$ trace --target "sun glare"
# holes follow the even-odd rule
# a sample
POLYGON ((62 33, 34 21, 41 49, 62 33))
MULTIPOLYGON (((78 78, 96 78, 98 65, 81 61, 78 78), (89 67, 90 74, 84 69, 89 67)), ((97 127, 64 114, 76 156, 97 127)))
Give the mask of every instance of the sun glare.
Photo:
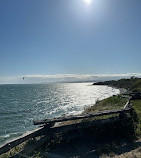
POLYGON ((92 1, 93 0, 84 0, 87 5, 89 5, 92 1))

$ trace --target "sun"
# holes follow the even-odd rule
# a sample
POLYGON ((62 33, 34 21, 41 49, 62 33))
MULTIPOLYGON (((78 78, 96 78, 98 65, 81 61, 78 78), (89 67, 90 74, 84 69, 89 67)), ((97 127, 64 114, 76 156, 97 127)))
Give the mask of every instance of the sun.
POLYGON ((89 5, 92 1, 93 0, 84 0, 87 5, 89 5))

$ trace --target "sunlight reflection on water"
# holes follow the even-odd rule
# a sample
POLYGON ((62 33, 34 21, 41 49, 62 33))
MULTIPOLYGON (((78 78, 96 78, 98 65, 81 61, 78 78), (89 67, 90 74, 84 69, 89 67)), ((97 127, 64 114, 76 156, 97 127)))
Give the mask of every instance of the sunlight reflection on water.
POLYGON ((33 125, 33 120, 43 119, 56 117, 65 114, 77 114, 82 112, 86 107, 91 106, 97 101, 119 93, 119 89, 114 89, 110 87, 104 86, 92 86, 92 83, 60 83, 56 84, 52 84, 30 85, 1 85, 0 88, 0 137, 0 143, 4 142, 4 141, 14 137, 14 136, 18 135, 24 132, 31 130, 35 128, 33 125))

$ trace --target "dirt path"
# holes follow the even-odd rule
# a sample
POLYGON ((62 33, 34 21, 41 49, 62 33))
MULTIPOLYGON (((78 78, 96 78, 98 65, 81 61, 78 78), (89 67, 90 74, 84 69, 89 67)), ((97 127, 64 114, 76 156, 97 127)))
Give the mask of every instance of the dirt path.
POLYGON ((131 144, 130 144, 126 146, 122 146, 120 147, 118 152, 120 153, 114 154, 116 153, 112 154, 107 155, 109 156, 105 155, 100 156, 100 158, 141 158, 141 138, 139 141, 138 139, 135 143, 135 145, 131 144))

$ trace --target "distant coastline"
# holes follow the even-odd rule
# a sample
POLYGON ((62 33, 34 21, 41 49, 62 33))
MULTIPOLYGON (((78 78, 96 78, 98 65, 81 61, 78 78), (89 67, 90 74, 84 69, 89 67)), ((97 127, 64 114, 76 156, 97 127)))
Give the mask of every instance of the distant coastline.
POLYGON ((141 78, 133 77, 129 78, 131 79, 122 79, 115 81, 117 80, 106 81, 93 83, 93 85, 105 85, 115 87, 121 89, 126 89, 128 91, 141 92, 141 78))

